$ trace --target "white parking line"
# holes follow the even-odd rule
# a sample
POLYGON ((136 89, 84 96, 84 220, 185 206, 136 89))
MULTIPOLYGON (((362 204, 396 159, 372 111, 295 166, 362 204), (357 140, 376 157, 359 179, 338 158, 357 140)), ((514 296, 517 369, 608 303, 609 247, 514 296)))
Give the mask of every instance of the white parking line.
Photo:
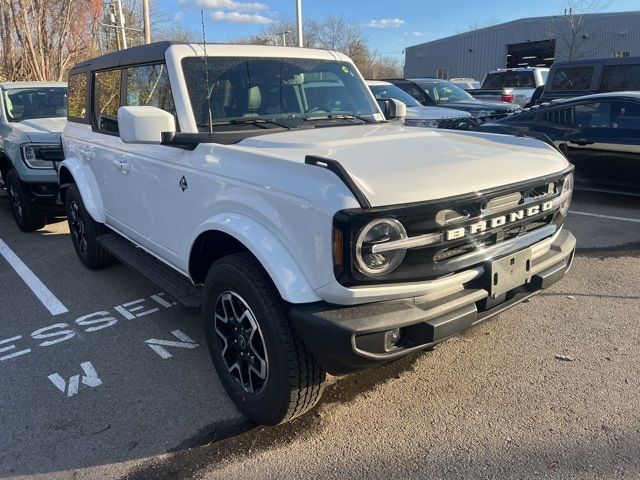
POLYGON ((586 212, 572 211, 568 212, 570 213, 580 215, 602 218, 631 222, 636 223, 640 223, 640 219, 631 218, 605 215, 586 212))
POLYGON ((7 245, 1 238, 0 240, 0 253, 27 285, 52 315, 60 315, 69 311, 53 294, 7 245))

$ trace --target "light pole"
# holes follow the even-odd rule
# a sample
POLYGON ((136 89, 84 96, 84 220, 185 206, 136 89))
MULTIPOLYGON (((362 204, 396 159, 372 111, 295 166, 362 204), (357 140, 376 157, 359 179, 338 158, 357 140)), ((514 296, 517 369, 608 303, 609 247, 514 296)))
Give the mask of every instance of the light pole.
POLYGON ((302 15, 302 0, 296 0, 296 9, 297 27, 298 47, 303 47, 303 38, 302 15))
POLYGON ((144 33, 144 40, 145 44, 151 43, 151 32, 150 21, 149 4, 149 0, 142 0, 143 15, 144 33))

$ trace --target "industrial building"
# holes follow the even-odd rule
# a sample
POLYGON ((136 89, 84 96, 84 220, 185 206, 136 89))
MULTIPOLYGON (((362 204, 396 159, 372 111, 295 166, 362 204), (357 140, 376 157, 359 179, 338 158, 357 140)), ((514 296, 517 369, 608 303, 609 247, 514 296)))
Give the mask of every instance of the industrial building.
POLYGON ((527 66, 550 66, 554 61, 567 60, 576 60, 640 55, 640 10, 631 12, 604 13, 577 15, 569 12, 555 16, 525 18, 475 30, 405 48, 405 78, 434 77, 447 79, 458 77, 469 77, 482 80, 488 71, 497 68, 511 68, 527 66))

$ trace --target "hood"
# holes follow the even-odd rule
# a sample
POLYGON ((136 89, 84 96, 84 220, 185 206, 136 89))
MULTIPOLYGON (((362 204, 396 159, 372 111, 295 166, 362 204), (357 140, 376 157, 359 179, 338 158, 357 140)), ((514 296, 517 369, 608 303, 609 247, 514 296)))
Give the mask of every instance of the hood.
POLYGON ((58 117, 54 118, 43 118, 26 120, 18 122, 12 122, 10 125, 17 130, 19 130, 27 136, 31 142, 42 143, 51 142, 58 143, 60 139, 60 135, 64 128, 67 120, 63 117, 58 117))
POLYGON ((263 135, 245 139, 234 146, 261 155, 269 155, 303 164, 306 154, 334 159, 341 163, 373 206, 396 205, 438 199, 485 190, 556 173, 570 165, 564 157, 546 143, 532 139, 484 133, 405 127, 397 121, 383 124, 320 128, 263 135))
POLYGON ((407 108, 407 113, 406 118, 413 120, 451 119, 460 118, 470 118, 472 115, 464 111, 447 108, 424 106, 412 106, 407 108))
POLYGON ((522 109, 517 104, 498 101, 468 100, 464 100, 462 101, 450 102, 446 104, 446 108, 452 108, 459 109, 474 113, 480 111, 485 111, 493 113, 506 113, 522 109))

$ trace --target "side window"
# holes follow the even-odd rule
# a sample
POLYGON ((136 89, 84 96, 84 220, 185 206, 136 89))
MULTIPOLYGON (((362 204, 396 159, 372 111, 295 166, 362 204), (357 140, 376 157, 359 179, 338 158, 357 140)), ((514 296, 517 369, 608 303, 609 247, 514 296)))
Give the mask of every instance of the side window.
POLYGON ((594 70, 594 66, 586 66, 582 67, 561 67, 556 69, 551 82, 551 90, 584 90, 590 88, 592 78, 594 70))
POLYGON ((159 108, 168 112, 176 116, 176 112, 166 65, 162 64, 147 65, 129 68, 127 69, 126 90, 126 105, 133 106, 151 106, 159 108))
POLYGON ((576 126, 583 128, 609 128, 611 123, 612 103, 610 102, 597 102, 578 105, 575 106, 575 112, 576 126))
POLYGON ((605 92, 612 91, 640 90, 640 64, 636 65, 629 65, 609 66, 605 67, 601 85, 601 90, 605 92))
POLYGON ((120 104, 121 72, 119 69, 95 73, 94 96, 93 102, 94 126, 100 131, 108 133, 119 134, 117 117, 120 104))
POLYGON ((611 128, 618 129, 625 129, 640 130, 640 103, 624 102, 614 102, 611 111, 611 128))
POLYGON ((69 120, 85 120, 87 117, 87 99, 88 73, 80 73, 82 74, 70 75, 68 82, 68 101, 67 116, 69 120))

